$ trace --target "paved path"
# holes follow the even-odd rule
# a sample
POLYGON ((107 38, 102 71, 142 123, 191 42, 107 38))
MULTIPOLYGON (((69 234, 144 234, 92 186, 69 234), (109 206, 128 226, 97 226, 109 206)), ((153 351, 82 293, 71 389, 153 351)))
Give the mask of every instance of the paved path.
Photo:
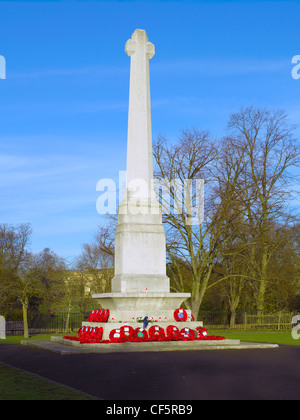
POLYGON ((91 354, 60 355, 17 345, 0 344, 0 361, 74 388, 78 390, 105 400, 242 400, 254 400, 258 399, 275 400, 300 400, 300 346, 281 346, 277 349, 192 351, 186 352, 138 353, 91 354))

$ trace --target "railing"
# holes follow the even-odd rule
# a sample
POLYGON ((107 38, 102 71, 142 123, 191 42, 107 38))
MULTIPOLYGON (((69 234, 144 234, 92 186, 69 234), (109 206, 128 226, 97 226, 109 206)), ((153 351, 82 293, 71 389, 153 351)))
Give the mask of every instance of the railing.
POLYGON ((24 325, 23 321, 7 321, 5 324, 6 334, 8 335, 10 334, 15 335, 19 335, 24 333, 24 325))
POLYGON ((40 333, 67 332, 65 331, 77 332, 82 325, 82 321, 87 321, 90 311, 85 313, 75 312, 68 313, 66 312, 60 312, 48 314, 49 313, 38 313, 34 318, 33 316, 30 322, 29 321, 30 328, 35 329, 36 333, 40 333))
POLYGON ((236 315, 236 319, 234 324, 230 323, 230 315, 226 312, 202 311, 199 315, 198 319, 203 321, 204 325, 212 329, 225 329, 250 330, 270 329, 271 330, 287 330, 292 328, 292 318, 296 313, 280 311, 276 313, 256 314, 244 312, 238 312, 236 315))
MULTIPOLYGON (((29 319, 28 324, 30 334, 56 333, 63 332, 77 332, 82 325, 82 322, 87 320, 90 312, 81 313, 77 312, 72 313, 62 312, 58 312, 54 314, 37 312, 37 313, 29 315, 29 319)), ((24 335, 24 325, 23 321, 12 321, 8 320, 6 323, 6 335, 24 335)))
MULTIPOLYGON (((230 321, 230 314, 225 311, 200 311, 198 320, 203 322, 204 326, 210 330, 226 329, 247 330, 258 330, 262 329, 279 330, 287 330, 292 328, 292 318, 297 313, 285 312, 269 313, 261 315, 239 311, 237 312, 234 326, 230 321)), ((66 312, 58 312, 54 314, 42 313, 31 314, 29 318, 29 330, 30 334, 52 333, 65 332, 72 332, 76 333, 82 325, 82 321, 87 321, 90 312, 81 313, 77 312, 73 312, 69 314, 66 312)), ((24 331, 23 322, 15 321, 6 321, 6 329, 8 334, 22 335, 24 331)))

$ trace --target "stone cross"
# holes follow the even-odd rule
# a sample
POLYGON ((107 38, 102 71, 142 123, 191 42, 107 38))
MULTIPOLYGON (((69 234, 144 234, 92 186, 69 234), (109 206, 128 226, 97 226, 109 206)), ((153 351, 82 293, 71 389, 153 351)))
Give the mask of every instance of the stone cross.
MULTIPOLYGON (((170 281, 166 273, 166 243, 160 203, 156 198, 152 185, 153 174, 150 93, 149 61, 154 55, 154 45, 148 41, 147 33, 143 30, 137 29, 126 43, 125 51, 130 58, 130 81, 127 146, 127 188, 122 201, 119 205, 118 218, 118 224, 115 237, 115 275, 112 281, 111 293, 92 295, 103 308, 110 309, 110 319, 130 323, 130 320, 151 315, 155 318, 173 319, 174 311, 187 299, 191 297, 190 293, 170 293, 170 281), (135 191, 131 184, 136 180, 143 181, 146 187, 135 191)), ((123 325, 118 323, 108 322, 104 332, 105 340, 115 325, 123 325)), ((130 324, 136 328, 137 324, 130 324)))
POLYGON ((163 225, 160 205, 156 198, 152 183, 153 179, 152 144, 150 94, 149 60, 154 56, 154 45, 148 41, 147 33, 143 30, 137 29, 125 45, 125 51, 130 58, 130 84, 128 122, 127 157, 127 187, 124 199, 119 205, 118 222, 115 240, 115 275, 112 281, 112 292, 119 293, 146 293, 157 292, 166 293, 170 292, 170 283, 166 273, 166 251, 165 234, 163 225))
POLYGON ((0 316, 0 339, 6 339, 6 322, 4 317, 2 316, 0 316))
POLYGON ((137 180, 141 180, 147 188, 142 188, 132 195, 147 199, 154 194, 151 187, 153 176, 152 149, 151 107, 150 100, 150 90, 149 61, 155 54, 154 45, 148 41, 147 33, 143 30, 137 29, 133 34, 131 39, 126 42, 125 47, 126 54, 131 57, 130 76, 129 110, 128 119, 127 158, 127 190, 129 195, 134 188, 130 188, 137 180))

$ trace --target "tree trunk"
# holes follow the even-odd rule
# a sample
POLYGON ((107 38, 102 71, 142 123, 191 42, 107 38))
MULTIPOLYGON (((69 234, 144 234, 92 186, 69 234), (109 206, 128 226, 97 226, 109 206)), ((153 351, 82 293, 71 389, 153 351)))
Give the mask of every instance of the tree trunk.
POLYGON ((71 301, 70 301, 68 309, 67 318, 65 326, 65 331, 63 332, 67 332, 69 330, 70 318, 71 305, 71 301))
POLYGON ((192 313, 196 321, 198 318, 199 312, 201 301, 199 299, 195 298, 194 299, 192 295, 191 306, 192 313))
POLYGON ((236 311, 234 308, 232 311, 231 309, 230 318, 230 328, 234 328, 235 327, 236 315, 236 311))
POLYGON ((213 265, 209 263, 209 267, 207 272, 204 277, 205 278, 194 278, 193 283, 191 301, 192 314, 193 314, 195 319, 197 320, 198 318, 200 307, 204 297, 211 274, 213 265))
POLYGON ((267 255, 267 251, 266 250, 263 252, 262 259, 261 276, 260 281, 259 288, 257 296, 257 314, 259 318, 263 315, 264 311, 265 301, 265 296, 267 281, 267 265, 268 265, 267 261, 268 257, 267 255))
POLYGON ((28 298, 26 298, 25 301, 22 301, 23 316, 24 332, 24 338, 29 338, 28 318, 28 304, 29 306, 28 298))

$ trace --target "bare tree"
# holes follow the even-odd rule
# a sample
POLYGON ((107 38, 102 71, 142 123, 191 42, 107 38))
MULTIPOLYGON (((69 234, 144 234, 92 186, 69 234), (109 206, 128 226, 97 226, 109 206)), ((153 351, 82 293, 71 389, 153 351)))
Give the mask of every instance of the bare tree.
POLYGON ((41 286, 44 290, 43 302, 42 303, 48 310, 57 302, 61 299, 63 295, 64 283, 64 273, 66 269, 66 263, 64 259, 60 257, 54 252, 48 248, 46 248, 39 253, 35 255, 35 261, 36 271, 41 283, 41 286))
MULTIPOLYGON (((112 278, 113 274, 113 257, 108 252, 103 251, 98 241, 94 241, 93 243, 89 244, 84 244, 81 254, 77 259, 76 268, 78 270, 85 273, 89 278, 89 283, 90 287, 94 293, 101 293, 109 291, 110 287, 110 282, 112 278)), ((98 231, 97 238, 102 237, 98 231)))
POLYGON ((249 245, 249 260, 252 273, 252 284, 256 299, 258 313, 263 313, 265 296, 268 282, 268 267, 272 256, 276 249, 281 246, 282 237, 281 233, 290 222, 291 218, 287 208, 287 203, 292 191, 291 184, 293 177, 289 170, 299 165, 299 150, 293 134, 294 128, 289 124, 287 116, 283 111, 260 110, 250 107, 231 115, 228 126, 231 130, 231 135, 239 146, 245 153, 245 168, 243 172, 244 181, 247 188, 244 189, 245 215, 251 229, 251 238, 247 239, 249 245))
POLYGON ((1 302, 15 300, 20 302, 23 310, 24 332, 24 336, 28 338, 28 312, 29 300, 33 293, 37 294, 35 270, 33 268, 33 258, 27 249, 32 231, 30 224, 24 224, 13 226, 4 224, 0 226, 0 263, 1 267, 0 271, 1 275, 0 280, 1 298, 1 302))
MULTIPOLYGON (((206 131, 185 131, 177 144, 173 146, 168 146, 166 141, 161 137, 154 147, 154 155, 156 163, 155 178, 160 180, 160 183, 166 182, 166 188, 175 179, 179 179, 184 184, 185 180, 205 179, 205 217, 202 224, 189 224, 189 208, 193 207, 191 203, 195 198, 192 193, 189 198, 190 204, 186 206, 187 195, 181 201, 175 189, 170 188, 170 195, 177 208, 181 208, 185 206, 186 210, 178 214, 174 211, 170 211, 164 214, 164 220, 167 238, 167 253, 169 261, 176 267, 178 279, 177 285, 183 285, 180 279, 181 267, 188 268, 190 274, 191 306, 194 316, 198 315, 199 309, 209 284, 213 268, 221 253, 226 248, 228 241, 235 231, 226 229, 228 224, 237 218, 241 210, 232 212, 232 199, 235 193, 236 200, 239 200, 239 187, 240 174, 243 169, 243 151, 238 148, 229 151, 229 139, 221 143, 212 140, 206 131)), ((166 206, 162 197, 162 205, 163 211, 166 206)))
POLYGON ((116 215, 110 215, 105 224, 99 226, 95 236, 93 244, 98 247, 99 251, 101 251, 102 255, 106 255, 108 259, 113 259, 115 251, 115 236, 118 219, 116 215))

